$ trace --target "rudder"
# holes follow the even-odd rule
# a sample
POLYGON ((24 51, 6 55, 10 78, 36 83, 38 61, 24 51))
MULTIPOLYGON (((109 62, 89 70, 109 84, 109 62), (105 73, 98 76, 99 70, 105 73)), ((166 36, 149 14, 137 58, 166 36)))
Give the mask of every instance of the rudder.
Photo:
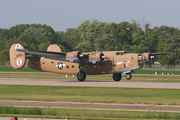
POLYGON ((47 49, 47 51, 60 52, 61 52, 61 49, 59 45, 55 44, 53 44, 49 45, 49 47, 47 49))
POLYGON ((15 44, 13 44, 10 49, 9 54, 10 58, 10 62, 13 68, 18 69, 20 69, 25 65, 26 61, 25 53, 16 51, 18 49, 24 49, 24 48, 21 44, 17 43, 15 44))

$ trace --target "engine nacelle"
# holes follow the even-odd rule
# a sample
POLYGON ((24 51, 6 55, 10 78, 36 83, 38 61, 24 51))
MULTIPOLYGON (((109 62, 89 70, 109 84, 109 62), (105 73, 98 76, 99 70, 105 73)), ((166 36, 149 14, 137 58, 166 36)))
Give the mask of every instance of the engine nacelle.
POLYGON ((82 55, 81 52, 77 51, 72 51, 74 52, 70 52, 66 53, 66 58, 65 56, 66 60, 67 60, 71 62, 76 61, 74 60, 78 60, 82 58, 81 55, 82 55))
POLYGON ((145 56, 144 60, 147 61, 150 59, 150 53, 143 53, 144 57, 145 56))
POLYGON ((97 62, 103 61, 105 57, 103 53, 91 53, 90 55, 89 53, 89 57, 88 60, 94 64, 97 62))

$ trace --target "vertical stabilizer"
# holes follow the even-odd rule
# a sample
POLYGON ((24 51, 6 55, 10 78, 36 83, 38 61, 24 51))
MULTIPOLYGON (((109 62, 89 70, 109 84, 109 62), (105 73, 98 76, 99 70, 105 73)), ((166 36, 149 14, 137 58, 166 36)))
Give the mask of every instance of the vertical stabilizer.
POLYGON ((15 44, 13 44, 10 49, 9 53, 10 57, 10 62, 13 68, 17 69, 21 69, 25 64, 26 60, 25 53, 23 52, 19 52, 15 50, 20 49, 24 49, 24 48, 21 44, 17 43, 15 44))
POLYGON ((49 45, 49 47, 47 49, 47 51, 60 52, 61 52, 61 49, 59 45, 55 44, 53 44, 49 45))

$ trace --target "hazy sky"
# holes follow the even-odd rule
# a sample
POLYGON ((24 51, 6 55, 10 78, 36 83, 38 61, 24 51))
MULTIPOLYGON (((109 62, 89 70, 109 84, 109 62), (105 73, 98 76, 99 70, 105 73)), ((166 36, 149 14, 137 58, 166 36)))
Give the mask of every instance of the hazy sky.
POLYGON ((180 28, 180 0, 0 0, 0 28, 5 28, 9 29, 9 28, 18 24, 34 24, 32 23, 39 24, 45 24, 50 26, 56 31, 66 31, 67 28, 76 28, 82 23, 87 20, 92 20, 96 19, 100 21, 105 22, 112 23, 110 22, 120 23, 123 21, 127 21, 131 23, 131 20, 134 19, 140 21, 144 19, 150 23, 152 27, 157 26, 165 25, 171 27, 176 27, 180 28))

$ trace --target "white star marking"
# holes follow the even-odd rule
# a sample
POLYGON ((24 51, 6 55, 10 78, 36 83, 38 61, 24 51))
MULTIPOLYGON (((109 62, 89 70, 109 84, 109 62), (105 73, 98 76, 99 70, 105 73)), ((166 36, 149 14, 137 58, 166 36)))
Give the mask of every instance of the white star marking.
POLYGON ((60 69, 64 68, 62 67, 66 65, 61 62, 59 62, 58 65, 55 66, 58 67, 60 69))

